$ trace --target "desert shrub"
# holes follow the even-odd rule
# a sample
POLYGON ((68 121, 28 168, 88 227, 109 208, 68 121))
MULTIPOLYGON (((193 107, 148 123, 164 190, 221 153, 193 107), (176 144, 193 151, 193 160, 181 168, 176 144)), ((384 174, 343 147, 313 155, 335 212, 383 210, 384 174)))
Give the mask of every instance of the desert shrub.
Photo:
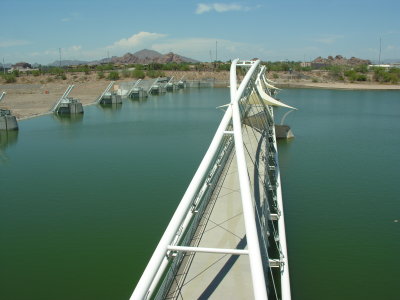
POLYGON ((344 72, 344 75, 352 82, 356 81, 358 76, 357 72, 354 70, 348 70, 344 72))
POLYGON ((127 70, 123 70, 122 73, 121 72, 123 78, 127 78, 130 77, 130 72, 127 70))
POLYGON ((391 83, 395 84, 399 82, 400 78, 400 70, 396 69, 391 69, 387 71, 383 68, 375 68, 373 69, 374 73, 374 80, 379 81, 377 82, 391 83))
POLYGON ((165 73, 159 70, 148 70, 150 71, 146 71, 148 72, 146 73, 148 77, 152 78, 163 77, 165 76, 165 73))
POLYGON ((114 69, 114 65, 110 63, 109 64, 101 65, 96 66, 96 70, 99 71, 115 70, 114 69))
POLYGON ((142 70, 136 69, 131 72, 131 76, 134 78, 143 79, 145 78, 145 72, 142 70))
POLYGON ((280 76, 276 73, 275 73, 271 76, 275 79, 278 79, 279 77, 280 76))
POLYGON ((32 75, 36 77, 40 75, 41 71, 40 73, 40 70, 33 70, 32 73, 32 75))
POLYGON ((98 71, 97 74, 98 79, 103 79, 105 76, 103 71, 98 71))
POLYGON ((341 77, 339 76, 343 76, 344 71, 344 67, 342 66, 336 65, 332 65, 334 66, 330 66, 328 69, 333 77, 336 78, 341 77))
POLYGON ((67 78, 64 72, 63 74, 60 75, 62 76, 60 76, 62 80, 66 80, 67 78))
POLYGON ((19 77, 20 75, 20 71, 18 70, 13 70, 12 73, 15 77, 19 77))
POLYGON ((364 74, 358 74, 357 79, 355 80, 360 81, 367 81, 367 76, 364 74))
POLYGON ((17 81, 16 78, 17 77, 13 74, 6 74, 8 75, 4 75, 3 77, 6 83, 13 83, 17 81))
POLYGON ((364 73, 368 73, 368 65, 359 65, 354 68, 354 70, 357 72, 362 73, 366 74, 364 73))
POLYGON ((119 73, 115 71, 113 71, 109 73, 107 79, 112 80, 117 80, 121 77, 119 77, 119 73))

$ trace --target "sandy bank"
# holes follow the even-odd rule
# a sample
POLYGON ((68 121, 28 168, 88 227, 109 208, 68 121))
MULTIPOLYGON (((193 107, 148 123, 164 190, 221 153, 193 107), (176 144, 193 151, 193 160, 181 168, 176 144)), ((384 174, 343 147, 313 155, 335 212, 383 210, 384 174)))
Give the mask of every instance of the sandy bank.
POLYGON ((366 82, 368 83, 355 83, 333 82, 321 82, 299 81, 277 81, 277 87, 286 88, 307 88, 328 89, 332 89, 355 90, 400 90, 400 85, 394 85, 374 83, 366 82))
MULTIPOLYGON (((29 118, 49 113, 54 104, 63 94, 69 84, 74 84, 75 87, 69 96, 79 99, 83 105, 88 105, 94 103, 98 97, 107 86, 110 81, 106 79, 98 79, 97 74, 93 73, 88 75, 80 74, 68 74, 67 80, 58 79, 48 76, 23 76, 19 78, 17 83, 9 84, 0 84, 0 92, 5 91, 7 94, 4 99, 0 104, 0 108, 10 109, 16 117, 20 120, 29 118)), ((310 88, 333 89, 362 90, 400 90, 400 85, 387 85, 368 82, 362 83, 322 82, 312 82, 309 80, 287 80, 277 79, 277 86, 284 88, 310 88)), ((186 80, 196 80, 213 78, 218 81, 229 81, 229 71, 216 72, 208 71, 192 71, 188 72, 182 71, 165 71, 165 75, 177 79, 183 78, 186 80)), ((123 78, 115 83, 130 81, 136 80, 131 78, 123 78)))

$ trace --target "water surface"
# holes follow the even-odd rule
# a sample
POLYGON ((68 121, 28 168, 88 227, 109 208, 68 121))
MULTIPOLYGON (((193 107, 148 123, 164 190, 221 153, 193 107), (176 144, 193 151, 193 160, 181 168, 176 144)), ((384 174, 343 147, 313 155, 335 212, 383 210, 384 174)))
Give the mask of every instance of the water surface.
MULTIPOLYGON (((223 114, 215 107, 228 103, 229 89, 190 89, 182 92, 153 97, 145 101, 124 100, 122 106, 103 108, 99 106, 86 106, 83 118, 60 118, 50 115, 19 122, 20 132, 15 136, 0 137, 0 299, 66 299, 128 299, 145 266, 208 146, 223 114)), ((400 220, 400 186, 398 182, 400 139, 400 91, 343 91, 292 89, 279 94, 283 100, 300 109, 288 116, 285 121, 292 126, 296 139, 279 144, 293 300, 343 299, 400 299, 397 283, 400 276, 400 220)), ((284 111, 279 109, 278 122, 284 111)))

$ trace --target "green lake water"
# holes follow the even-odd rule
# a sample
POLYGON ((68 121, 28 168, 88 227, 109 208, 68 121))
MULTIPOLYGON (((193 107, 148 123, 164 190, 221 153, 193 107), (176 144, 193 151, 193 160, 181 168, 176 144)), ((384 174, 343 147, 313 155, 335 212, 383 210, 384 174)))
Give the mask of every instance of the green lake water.
MULTIPOLYGON (((98 106, 87 106, 83 117, 75 119, 59 118, 49 115, 19 122, 19 135, 0 135, 0 300, 128 299, 145 266, 204 154, 223 115, 216 107, 229 102, 229 89, 191 89, 140 101, 124 100, 122 106, 105 108, 98 106)), ((378 91, 344 91, 289 89, 278 95, 299 110, 288 115, 285 122, 291 125, 296 138, 279 144, 279 149, 293 299, 399 299, 398 282, 400 275, 400 188, 398 173, 400 169, 400 92, 378 91)), ((278 123, 284 111, 277 111, 278 123)))

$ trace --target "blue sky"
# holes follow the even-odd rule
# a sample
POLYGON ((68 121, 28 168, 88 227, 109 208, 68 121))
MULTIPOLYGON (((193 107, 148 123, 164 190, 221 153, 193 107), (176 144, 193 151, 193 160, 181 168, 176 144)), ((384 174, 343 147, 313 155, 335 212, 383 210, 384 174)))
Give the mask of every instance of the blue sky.
POLYGON ((112 56, 120 56, 128 52, 134 53, 145 48, 155 50, 162 53, 173 52, 202 61, 210 61, 210 56, 215 60, 217 40, 218 44, 217 58, 221 60, 227 60, 238 57, 244 59, 257 57, 263 60, 311 60, 317 57, 340 54, 348 58, 352 56, 378 61, 380 37, 382 42, 381 59, 400 59, 400 0, 334 0, 216 1, 186 1, 118 0, 113 1, 95 0, 0 0, 0 59, 4 58, 6 63, 15 63, 20 61, 35 62, 46 64, 59 59, 59 48, 61 48, 62 59, 92 60, 112 56))

